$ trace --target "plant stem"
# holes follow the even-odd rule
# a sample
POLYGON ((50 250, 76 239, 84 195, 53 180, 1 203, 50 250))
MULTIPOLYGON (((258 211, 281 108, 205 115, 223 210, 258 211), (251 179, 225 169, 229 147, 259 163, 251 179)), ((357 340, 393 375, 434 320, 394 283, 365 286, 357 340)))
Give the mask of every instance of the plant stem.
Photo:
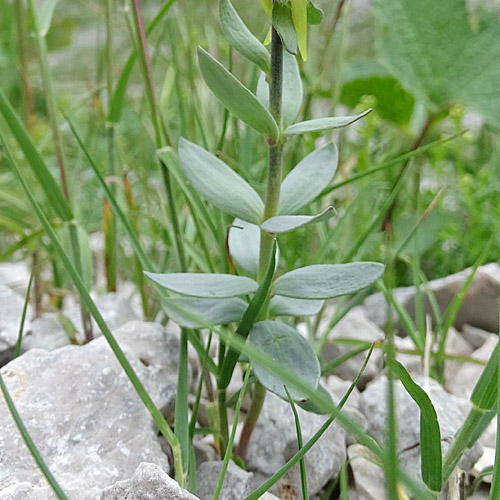
MULTIPOLYGON (((268 166, 264 213, 264 221, 277 215, 282 177, 283 148, 284 140, 279 136, 277 142, 269 141, 269 162, 268 166)), ((277 32, 273 27, 272 32, 271 61, 271 80, 269 90, 270 112, 281 130, 282 116, 283 64, 283 45, 277 32)), ((267 390, 258 382, 255 387, 251 405, 245 421, 240 440, 238 451, 241 458, 245 459, 251 435, 261 411, 267 390)), ((261 231, 258 279, 260 283, 264 278, 271 262, 274 245, 274 235, 265 231, 261 231)), ((260 313, 262 319, 268 316, 268 300, 260 313)))
MULTIPOLYGON (((109 218, 105 222, 105 253, 106 271, 107 291, 112 292, 116 291, 117 282, 116 259, 116 224, 109 204, 105 209, 105 215, 107 212, 109 218)), ((112 20, 114 4, 114 0, 106 0, 106 40, 105 51, 106 73, 106 87, 108 106, 108 118, 111 112, 111 104, 113 97, 113 69, 112 46, 112 20)), ((107 118, 105 126, 106 130, 108 162, 108 170, 109 176, 113 177, 116 175, 115 166, 114 129, 115 124, 107 118)), ((112 181, 111 186, 114 195, 116 190, 112 181)))

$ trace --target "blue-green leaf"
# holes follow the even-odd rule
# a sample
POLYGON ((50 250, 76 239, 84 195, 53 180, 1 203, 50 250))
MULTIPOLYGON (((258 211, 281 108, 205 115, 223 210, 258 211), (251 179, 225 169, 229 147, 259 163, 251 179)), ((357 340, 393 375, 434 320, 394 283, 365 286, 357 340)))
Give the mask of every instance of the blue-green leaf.
MULTIPOLYGON (((318 387, 320 376, 320 367, 319 362, 309 342, 295 329, 283 323, 267 320, 255 324, 250 332, 249 339, 250 344, 263 352, 272 358, 274 363, 286 368, 314 390, 318 387)), ((285 380, 276 375, 266 367, 255 361, 251 365, 260 382, 269 390, 275 393, 284 399, 288 399, 284 388, 285 380)), ((294 400, 305 399, 304 395, 294 389, 288 389, 294 400)))
POLYGON ((328 143, 328 144, 314 151, 308 155, 301 161, 297 165, 287 176, 282 183, 281 188, 279 206, 278 211, 280 215, 284 215, 293 214, 308 203, 314 200, 328 185, 335 174, 338 164, 338 151, 334 143, 328 143))
POLYGON ((272 16, 273 25, 279 35, 285 49, 291 54, 296 55, 298 51, 298 39, 297 32, 293 23, 291 7, 287 4, 280 2, 274 2, 272 16))
POLYGON ((226 298, 249 294, 256 291, 258 284, 250 278, 237 276, 226 274, 213 274, 183 273, 161 274, 143 271, 148 277, 162 286, 172 291, 185 295, 204 298, 226 298))
POLYGON ((297 123, 292 125, 285 129, 284 134, 288 136, 306 133, 328 130, 347 126, 357 121, 365 116, 373 110, 369 109, 368 110, 356 116, 336 117, 320 118, 297 123))
POLYGON ((219 0, 219 17, 222 30, 231 46, 232 46, 245 57, 259 66, 265 73, 269 73, 270 69, 270 56, 268 51, 265 47, 250 31, 242 20, 233 6, 230 0, 219 0))
POLYGON ((330 265, 316 265, 300 268, 287 273, 276 280, 273 287, 273 294, 304 299, 327 299, 355 292, 373 283, 383 274, 385 266, 379 263, 371 262, 359 262, 355 263, 330 265))
POLYGON ((322 222, 327 220, 334 216, 336 212, 333 207, 330 207, 319 214, 315 216, 291 215, 276 216, 267 220, 260 226, 262 230, 272 233, 285 233, 310 224, 322 222))
MULTIPOLYGON (((258 224, 262 218, 264 205, 260 197, 251 186, 225 163, 201 147, 181 137, 178 148, 180 165, 186 176, 196 190, 202 197, 222 210, 247 221, 258 224)), ((162 151, 160 150, 159 154, 161 158, 162 151)))
POLYGON ((306 316, 315 315, 319 313, 324 304, 324 300, 307 300, 275 295, 270 302, 270 313, 275 316, 306 316))
POLYGON ((222 65, 204 50, 200 47, 198 47, 199 66, 204 80, 207 85, 221 103, 238 118, 260 132, 276 139, 279 134, 278 126, 269 111, 262 105, 254 94, 247 88, 222 65))
POLYGON ((206 328, 207 323, 212 325, 225 324, 236 321, 240 321, 248 305, 245 301, 237 297, 221 299, 213 299, 186 297, 165 298, 162 304, 170 318, 175 322, 181 326, 194 329, 206 328), (184 314, 183 309, 194 314, 184 314), (196 319, 200 317, 203 321, 196 319))

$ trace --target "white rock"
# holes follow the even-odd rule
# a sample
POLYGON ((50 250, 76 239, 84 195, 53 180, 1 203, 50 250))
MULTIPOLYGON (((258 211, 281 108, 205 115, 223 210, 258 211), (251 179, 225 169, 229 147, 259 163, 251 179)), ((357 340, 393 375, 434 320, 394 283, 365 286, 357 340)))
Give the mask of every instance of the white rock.
POLYGON ((109 487, 104 490, 100 498, 102 500, 157 500, 161 499, 170 500, 197 500, 197 497, 180 487, 178 483, 167 474, 159 467, 151 463, 141 463, 136 470, 130 479, 117 482, 114 486, 109 487))
MULTIPOLYGON (((237 466, 234 462, 230 461, 225 475, 222 488, 219 495, 219 500, 240 500, 249 495, 252 491, 252 473, 247 472, 237 466)), ((200 500, 212 500, 222 468, 223 462, 221 461, 203 462, 198 468, 197 473, 197 494, 200 500)))
MULTIPOLYGON (((495 448, 487 447, 483 447, 483 453, 472 469, 471 474, 476 478, 482 471, 488 467, 491 467, 495 465, 495 448)), ((492 480, 492 474, 487 476, 483 477, 482 481, 491 484, 492 480)))
POLYGON ((470 325, 464 324, 462 327, 461 334, 468 343, 475 349, 480 348, 491 334, 491 333, 476 327, 470 325))
MULTIPOLYGON (((352 351, 357 347, 347 343, 336 342, 336 339, 347 339, 374 342, 385 339, 384 332, 366 317, 362 308, 358 307, 351 310, 335 327, 329 335, 328 340, 321 353, 321 358, 327 362, 352 351)), ((367 352, 362 352, 346 361, 334 370, 334 374, 346 380, 352 381, 356 378, 366 358, 367 352)), ((379 373, 382 368, 383 362, 383 356, 382 352, 378 350, 374 350, 368 363, 364 373, 359 382, 358 386, 362 388, 379 373)))
MULTIPOLYGON (((67 346, 51 352, 35 349, 29 351, 2 368, 2 374, 19 412, 46 463, 69 498, 81 500, 94 500, 99 497, 102 489, 115 481, 130 477, 141 462, 151 462, 169 472, 168 459, 162 451, 153 421, 112 352, 105 339, 102 337, 84 346, 67 346)), ((178 338, 159 324, 132 322, 115 332, 115 337, 157 406, 165 411, 175 403, 178 338)), ((54 498, 23 442, 4 402, 0 400, 0 491, 9 488, 37 491, 22 498, 54 498)))
MULTIPOLYGON (((454 328, 450 328, 445 343, 445 353, 449 355, 467 357, 471 356, 473 352, 473 349, 470 345, 454 328)), ((445 360, 445 367, 444 378, 445 378, 444 387, 451 392, 449 387, 457 381, 459 371, 463 365, 463 362, 452 360, 445 360)))
MULTIPOLYGON (((449 381, 448 386, 448 390, 457 397, 469 399, 472 392, 484 369, 484 366, 470 363, 463 363, 461 367, 458 370, 454 379, 449 381)), ((490 336, 483 346, 475 351, 471 355, 472 358, 480 361, 487 362, 496 347, 498 340, 498 335, 490 334, 490 336)))
MULTIPOLYGON (((0 285, 0 366, 11 359, 13 355, 18 336, 21 318, 25 300, 21 296, 5 285, 0 285)), ((27 314, 24 328, 26 332, 31 326, 30 322, 33 312, 30 304, 28 304, 27 314)))
POLYGON ((385 476, 383 470, 376 464, 366 458, 371 456, 371 452, 365 447, 359 444, 352 444, 347 450, 347 455, 349 459, 349 464, 353 474, 355 490, 357 495, 358 500, 382 500, 386 498, 385 493, 385 476))
MULTIPOLYGON (((297 439, 295 423, 290 405, 271 393, 267 393, 263 408, 251 438, 249 445, 246 463, 249 470, 260 472, 268 477, 278 471, 297 451, 297 439)), ((346 433, 335 421, 306 455, 305 459, 309 491, 310 495, 314 496, 330 478, 336 477, 346 456, 345 443, 346 433)), ((307 442, 321 426, 328 417, 309 413, 297 407, 303 438, 303 442, 307 442)), ((300 471, 298 464, 282 479, 281 484, 290 483, 296 492, 300 492, 300 471)), ((270 491, 274 493, 279 492, 280 485, 270 491)))
MULTIPOLYGON (((456 316, 454 325, 459 331, 463 325, 468 324, 492 332, 498 332, 498 315, 500 288, 500 266, 494 262, 483 266, 479 267, 475 275, 456 316)), ((449 276, 429 282, 428 287, 434 294, 441 311, 445 311, 452 301, 456 294, 469 277, 473 269, 469 268, 449 276)), ((387 304, 383 295, 379 293, 367 298, 364 305, 368 318, 380 326, 384 326, 387 318, 387 304)), ((399 303, 407 309, 410 315, 414 316, 414 303, 415 287, 410 287, 394 289, 395 296, 399 303)), ((426 311, 431 315, 431 308, 428 301, 424 299, 426 311)), ((400 332, 404 331, 403 326, 399 325, 400 332)))
POLYGON ((31 272, 25 262, 2 262, 0 265, 0 285, 9 287, 15 292, 24 298, 26 295, 31 272))

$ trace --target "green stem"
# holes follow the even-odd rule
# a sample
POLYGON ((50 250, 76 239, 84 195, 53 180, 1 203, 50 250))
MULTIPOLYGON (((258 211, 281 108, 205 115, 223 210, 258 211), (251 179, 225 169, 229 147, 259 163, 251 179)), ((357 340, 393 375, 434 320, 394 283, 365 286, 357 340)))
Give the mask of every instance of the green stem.
POLYGON ((443 485, 447 481, 461 458, 470 441, 470 436, 473 434, 476 427, 480 421, 485 411, 474 406, 467 417, 464 423, 455 436, 447 453, 444 459, 443 466, 443 476, 442 474, 443 485))
POLYGON ((266 390, 258 381, 254 387, 251 405, 246 417, 237 452, 240 457, 244 460, 246 457, 251 436, 261 412, 266 396, 266 390))

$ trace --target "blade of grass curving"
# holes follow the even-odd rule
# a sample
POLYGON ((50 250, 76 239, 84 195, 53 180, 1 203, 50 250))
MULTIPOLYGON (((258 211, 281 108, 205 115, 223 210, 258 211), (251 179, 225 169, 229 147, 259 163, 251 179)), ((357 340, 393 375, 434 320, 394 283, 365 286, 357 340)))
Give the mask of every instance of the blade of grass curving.
POLYGON ((420 430, 421 472, 424 483, 433 491, 439 492, 441 490, 442 478, 442 463, 441 434, 436 411, 427 393, 418 385, 413 381, 410 375, 401 363, 396 360, 389 360, 389 366, 402 383, 408 393, 420 408, 420 430))
MULTIPOLYGON (((294 417, 296 428, 297 438, 298 452, 302 449, 303 445, 302 434, 298 413, 296 409, 295 404, 285 384, 284 389, 287 395, 294 417)), ((307 479, 305 464, 305 460, 303 456, 299 462, 300 470, 301 484, 302 494, 303 500, 308 500, 309 498, 308 494, 307 479)))
POLYGON ((219 477, 213 497, 213 500, 218 500, 222 488, 225 475, 232 455, 232 451, 236 434, 241 407, 244 396, 245 395, 251 371, 250 366, 248 366, 243 382, 243 385, 238 398, 235 410, 234 420, 232 430, 228 442, 223 462, 221 473, 219 477))
POLYGON ((46 464, 32 439, 21 418, 12 399, 0 371, 0 387, 5 400, 14 421, 26 445, 40 470, 53 490, 58 499, 63 500, 69 500, 54 477, 46 464))
POLYGON ((25 320, 27 312, 27 309, 30 298, 30 294, 34 276, 34 272, 32 270, 29 280, 26 294, 22 312, 20 325, 15 349, 14 358, 18 357, 20 353, 24 328, 25 320))
MULTIPOLYGON (((243 500, 257 500, 266 492, 297 463, 299 462, 318 440, 333 422, 337 416, 333 415, 326 420, 320 428, 311 438, 279 471, 274 474, 266 481, 247 497, 243 500)), ((339 412, 343 407, 347 400, 355 388, 364 372, 373 351, 373 346, 368 353, 362 366, 355 380, 353 381, 336 408, 339 412)), ((327 401, 320 398, 316 398, 323 403, 327 401)), ((314 395, 316 393, 312 391, 314 395)))
POLYGON ((324 189, 317 198, 320 198, 341 187, 356 181, 367 176, 369 176, 386 169, 401 164, 401 162, 409 160, 419 156, 435 147, 453 140, 465 134, 466 130, 451 136, 443 138, 398 156, 390 160, 383 162, 376 166, 366 170, 349 178, 334 184, 324 189))
POLYGON ((52 245, 78 290, 83 301, 94 318, 116 357, 143 403, 148 410, 159 429, 169 443, 173 451, 176 473, 179 477, 181 486, 183 475, 183 464, 178 440, 168 425, 161 412, 156 406, 135 372, 110 330, 89 294, 83 281, 60 242, 45 215, 22 176, 20 171, 5 143, 4 138, 0 135, 1 140, 8 159, 19 181, 35 212, 51 241, 52 245))
MULTIPOLYGON (((495 451, 495 458, 492 482, 490 492, 490 500, 493 500, 500 497, 500 371, 497 366, 497 388, 496 401, 496 405, 497 425, 497 431, 495 451)), ((498 343, 496 348, 497 352, 497 365, 500 358, 500 348, 498 343)), ((499 317, 500 315, 500 309, 499 311, 499 317)))

